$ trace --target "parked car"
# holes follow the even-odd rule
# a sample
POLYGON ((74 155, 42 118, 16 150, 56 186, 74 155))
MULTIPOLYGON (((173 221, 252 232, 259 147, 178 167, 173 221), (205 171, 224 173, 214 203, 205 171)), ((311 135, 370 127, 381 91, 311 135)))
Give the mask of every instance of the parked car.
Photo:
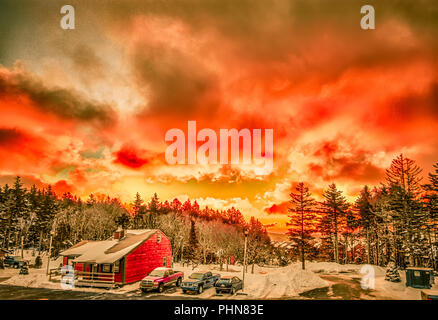
POLYGON ((203 290, 214 286, 216 282, 220 277, 220 274, 213 275, 212 272, 197 272, 191 274, 187 280, 182 283, 181 288, 184 294, 188 291, 193 291, 199 294, 203 292, 203 290))
POLYGON ((140 285, 140 289, 145 292, 152 290, 158 290, 159 293, 163 292, 166 286, 170 286, 175 284, 178 287, 180 287, 184 277, 184 273, 180 271, 175 271, 170 268, 159 267, 155 269, 147 276, 141 281, 140 285))
POLYGON ((26 264, 26 261, 22 258, 19 256, 6 256, 4 259, 4 264, 5 266, 9 266, 15 268, 20 268, 26 264))
POLYGON ((421 296, 422 300, 438 300, 438 290, 422 290, 421 292, 421 296))
POLYGON ((215 287, 216 293, 227 292, 231 294, 231 295, 235 294, 238 290, 242 290, 243 288, 243 283, 241 279, 235 276, 223 276, 216 282, 215 287))

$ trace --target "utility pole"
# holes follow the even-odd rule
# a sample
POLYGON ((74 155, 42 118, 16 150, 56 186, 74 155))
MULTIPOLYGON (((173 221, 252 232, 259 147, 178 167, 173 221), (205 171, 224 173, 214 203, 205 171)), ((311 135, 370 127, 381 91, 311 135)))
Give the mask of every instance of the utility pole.
POLYGON ((49 275, 49 270, 50 260, 52 245, 52 241, 54 232, 52 231, 50 231, 50 236, 49 247, 49 251, 47 259, 47 264, 46 275, 49 275))
POLYGON ((245 273, 246 265, 246 261, 247 243, 247 239, 249 231, 250 230, 246 229, 244 231, 245 238, 244 245, 244 259, 243 264, 242 287, 242 293, 244 289, 245 273))

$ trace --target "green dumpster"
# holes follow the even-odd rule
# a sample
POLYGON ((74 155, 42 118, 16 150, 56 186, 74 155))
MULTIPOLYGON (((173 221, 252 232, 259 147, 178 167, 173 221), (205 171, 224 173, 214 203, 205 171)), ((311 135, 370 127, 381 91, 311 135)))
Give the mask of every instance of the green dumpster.
POLYGON ((406 286, 409 286, 415 288, 425 289, 429 289, 433 286, 434 282, 433 268, 430 268, 410 267, 406 269, 406 286))

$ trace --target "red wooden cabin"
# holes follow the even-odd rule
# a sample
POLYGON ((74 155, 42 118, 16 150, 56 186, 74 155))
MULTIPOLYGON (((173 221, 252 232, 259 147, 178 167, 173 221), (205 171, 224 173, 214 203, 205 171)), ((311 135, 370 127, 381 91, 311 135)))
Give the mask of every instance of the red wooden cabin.
POLYGON ((158 267, 171 267, 171 246, 170 241, 166 235, 159 230, 123 230, 119 229, 115 233, 113 237, 104 241, 82 241, 68 249, 60 253, 63 257, 63 264, 72 266, 75 271, 75 286, 108 287, 132 283, 141 280, 154 269, 158 267))

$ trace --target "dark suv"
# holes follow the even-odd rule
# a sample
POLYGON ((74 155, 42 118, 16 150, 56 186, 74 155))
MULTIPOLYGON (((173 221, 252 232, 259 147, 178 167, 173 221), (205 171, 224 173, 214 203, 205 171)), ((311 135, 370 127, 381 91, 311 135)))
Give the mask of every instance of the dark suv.
POLYGON ((242 280, 235 276, 223 276, 216 282, 215 287, 216 293, 227 292, 233 295, 239 290, 243 290, 243 284, 242 280))
POLYGON ((5 266, 9 266, 15 268, 19 268, 26 264, 26 262, 19 256, 6 256, 4 259, 4 264, 5 266))

